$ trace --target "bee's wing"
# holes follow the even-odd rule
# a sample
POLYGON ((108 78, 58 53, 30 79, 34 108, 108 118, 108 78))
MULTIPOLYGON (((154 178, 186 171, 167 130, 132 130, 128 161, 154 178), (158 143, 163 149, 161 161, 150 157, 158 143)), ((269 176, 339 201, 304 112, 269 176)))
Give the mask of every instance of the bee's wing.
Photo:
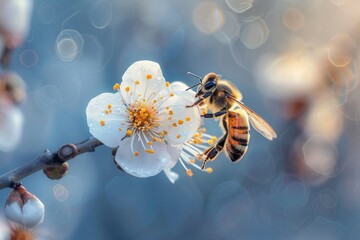
POLYGON ((272 140, 277 137, 277 134, 276 133, 270 125, 261 117, 251 109, 241 102, 232 96, 227 96, 234 101, 244 110, 245 110, 248 115, 249 116, 251 125, 255 128, 254 129, 260 133, 266 138, 270 140, 272 140))

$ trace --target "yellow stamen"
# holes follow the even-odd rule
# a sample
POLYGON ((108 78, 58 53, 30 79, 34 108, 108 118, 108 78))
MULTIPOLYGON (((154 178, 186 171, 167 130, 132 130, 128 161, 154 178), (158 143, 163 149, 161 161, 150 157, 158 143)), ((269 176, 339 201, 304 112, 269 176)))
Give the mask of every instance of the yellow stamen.
POLYGON ((155 99, 154 98, 153 103, 157 103, 157 100, 155 99))
POLYGON ((187 169, 186 172, 188 176, 192 177, 193 175, 192 171, 190 170, 192 169, 187 169))
POLYGON ((110 109, 112 108, 112 104, 108 104, 107 108, 108 106, 108 109, 110 109))
POLYGON ((153 154, 156 152, 152 149, 146 149, 145 152, 147 152, 149 154, 153 154))
POLYGON ((139 85, 140 83, 137 79, 135 82, 136 85, 139 85))
POLYGON ((174 95, 175 94, 171 92, 170 95, 170 97, 173 97, 174 95))
POLYGON ((173 127, 177 127, 177 124, 175 123, 172 124, 173 127))
POLYGON ((190 117, 186 117, 185 119, 186 121, 190 121, 192 119, 190 117))
POLYGON ((110 111, 106 110, 104 111, 107 116, 109 113, 109 112, 110 111))
POLYGON ((146 77, 148 80, 152 79, 152 75, 151 74, 147 74, 149 75, 146 75, 146 77))
POLYGON ((152 145, 152 142, 147 142, 147 145, 150 146, 152 145))
POLYGON ((178 124, 182 125, 184 122, 182 120, 178 120, 178 124))
POLYGON ((139 156, 139 152, 137 151, 135 151, 134 154, 134 156, 137 156, 135 157, 139 156))
POLYGON ((194 164, 195 163, 195 159, 190 159, 190 163, 194 164))
POLYGON ((132 132, 129 128, 126 132, 126 136, 128 136, 128 137, 132 135, 132 132))
POLYGON ((169 112, 169 115, 173 115, 173 111, 171 109, 169 112))
POLYGON ((129 86, 125 88, 125 91, 128 92, 130 91, 130 87, 129 86))
POLYGON ((210 167, 206 169, 207 173, 211 174, 213 171, 214 170, 210 167))
POLYGON ((113 87, 114 90, 116 91, 120 89, 120 84, 118 83, 116 83, 113 87))
POLYGON ((167 86, 165 87, 168 87, 170 86, 170 83, 168 82, 167 81, 165 85, 167 86))
POLYGON ((213 145, 214 143, 214 142, 211 138, 210 141, 209 139, 207 143, 210 145, 213 145))
POLYGON ((181 136, 180 134, 178 135, 177 136, 178 139, 182 137, 181 136))
POLYGON ((101 126, 105 126, 105 121, 104 120, 100 120, 100 124, 101 126))
POLYGON ((122 128, 118 128, 119 131, 122 131, 122 128))

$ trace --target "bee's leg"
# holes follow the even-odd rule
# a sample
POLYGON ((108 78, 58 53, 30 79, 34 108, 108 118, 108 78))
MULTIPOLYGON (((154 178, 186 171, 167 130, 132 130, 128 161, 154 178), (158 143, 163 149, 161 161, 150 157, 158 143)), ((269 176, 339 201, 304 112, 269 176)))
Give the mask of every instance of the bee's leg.
POLYGON ((225 109, 223 109, 215 113, 204 114, 200 116, 202 117, 207 118, 212 118, 221 116, 227 113, 228 111, 225 109))
POLYGON ((227 133, 225 133, 223 137, 213 146, 210 147, 204 151, 203 155, 205 155, 206 156, 202 164, 201 169, 204 169, 207 161, 215 159, 219 153, 223 150, 227 137, 227 133))
POLYGON ((212 95, 212 92, 208 92, 206 93, 200 98, 191 105, 186 106, 186 108, 194 107, 195 106, 199 104, 206 98, 212 95))

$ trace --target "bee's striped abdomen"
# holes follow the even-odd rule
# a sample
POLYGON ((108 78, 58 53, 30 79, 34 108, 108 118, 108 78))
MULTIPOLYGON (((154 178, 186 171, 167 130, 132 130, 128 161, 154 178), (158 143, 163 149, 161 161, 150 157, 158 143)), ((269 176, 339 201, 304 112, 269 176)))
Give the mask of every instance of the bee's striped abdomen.
POLYGON ((225 148, 228 156, 233 162, 239 161, 243 157, 247 150, 250 138, 249 129, 249 123, 248 116, 244 110, 237 109, 233 111, 229 111, 226 116, 227 122, 228 136, 226 142, 225 148))

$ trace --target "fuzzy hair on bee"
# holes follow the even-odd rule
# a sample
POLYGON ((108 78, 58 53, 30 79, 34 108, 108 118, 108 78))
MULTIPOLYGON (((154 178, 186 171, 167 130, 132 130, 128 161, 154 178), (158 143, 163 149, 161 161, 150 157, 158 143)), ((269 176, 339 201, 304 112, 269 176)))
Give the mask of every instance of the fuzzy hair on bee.
POLYGON ((199 98, 191 105, 186 107, 193 107, 199 105, 204 105, 212 112, 201 115, 204 118, 220 118, 220 126, 223 130, 224 134, 214 145, 205 150, 201 158, 204 159, 202 166, 203 170, 208 160, 213 160, 225 149, 225 153, 232 162, 237 162, 241 160, 247 151, 250 138, 250 124, 267 139, 272 140, 278 136, 269 124, 251 109, 242 103, 242 95, 239 89, 230 82, 230 81, 222 79, 221 76, 211 71, 202 78, 192 73, 187 73, 199 79, 199 83, 192 86, 188 89, 198 86, 198 87, 195 97, 199 98))

